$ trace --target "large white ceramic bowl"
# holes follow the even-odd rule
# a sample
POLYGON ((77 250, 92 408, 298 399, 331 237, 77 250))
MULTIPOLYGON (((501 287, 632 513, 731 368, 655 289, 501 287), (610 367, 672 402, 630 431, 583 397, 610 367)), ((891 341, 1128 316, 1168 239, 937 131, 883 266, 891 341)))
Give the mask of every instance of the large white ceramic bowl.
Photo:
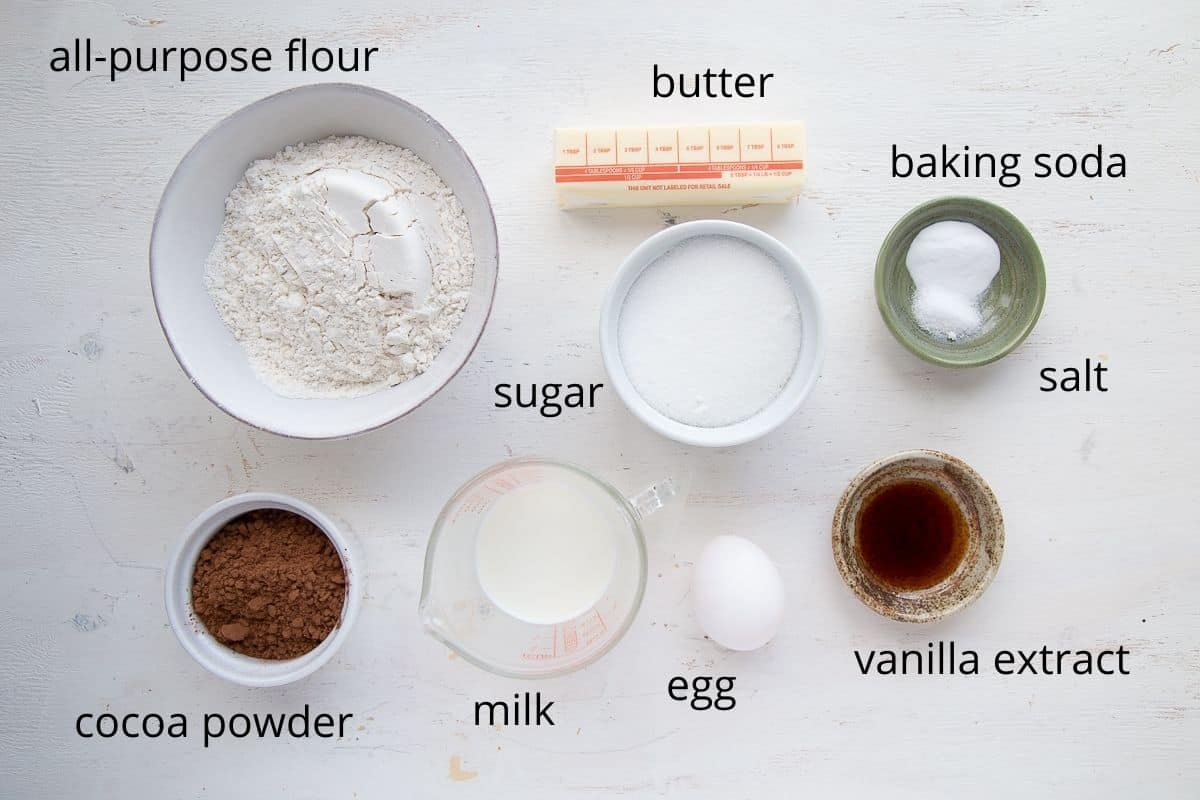
POLYGON ((296 88, 266 97, 230 115, 203 136, 183 158, 163 192, 154 224, 150 248, 151 285, 160 322, 180 365, 200 391, 225 412, 253 426, 287 436, 315 439, 344 437, 377 428, 407 414, 441 389, 464 365, 478 341, 489 316, 497 278, 498 244, 492 209, 481 179, 464 151, 443 127, 415 106, 389 94, 359 85, 327 83, 296 88), (282 397, 258 379, 241 347, 223 323, 207 291, 204 278, 206 260, 223 222, 225 199, 253 160, 270 156, 289 145, 317 140, 330 135, 360 135, 408 148, 430 164, 461 201, 469 221, 476 260, 473 285, 465 314, 457 331, 426 372, 402 384, 357 398, 303 399, 282 397))
POLYGON ((244 686, 257 687, 277 686, 300 680, 318 669, 330 660, 347 638, 359 611, 364 590, 365 576, 356 540, 316 508, 299 499, 276 493, 256 492, 233 496, 217 503, 200 514, 188 527, 167 564, 164 588, 166 610, 170 625, 181 645, 197 662, 215 675, 244 686), (195 615, 192 608, 191 589, 195 565, 200 553, 211 538, 229 522, 242 514, 258 509, 283 509, 306 517, 330 539, 341 559, 346 575, 346 597, 338 625, 316 648, 297 658, 282 660, 259 659, 239 653, 221 644, 195 615))
POLYGON ((713 447, 733 446, 754 440, 777 428, 793 415, 811 391, 818 379, 824 352, 823 316, 815 285, 792 251, 776 239, 751 226, 724 220, 698 220, 672 226, 652 236, 636 248, 621 265, 604 301, 600 322, 600 339, 602 355, 612 386, 630 411, 652 429, 667 437, 686 444, 713 447), (741 239, 760 248, 778 263, 794 294, 801 317, 801 350, 788 382, 771 403, 749 418, 724 426, 704 427, 687 424, 671 418, 652 407, 638 392, 629 378, 621 359, 619 344, 619 319, 628 293, 643 271, 663 254, 688 239, 700 236, 728 236, 741 239))

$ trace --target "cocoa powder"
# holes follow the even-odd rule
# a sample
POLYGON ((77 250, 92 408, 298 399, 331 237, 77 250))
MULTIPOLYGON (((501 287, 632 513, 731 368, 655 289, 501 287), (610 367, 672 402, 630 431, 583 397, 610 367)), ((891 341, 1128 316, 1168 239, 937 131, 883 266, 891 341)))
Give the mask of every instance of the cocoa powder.
POLYGON ((346 595, 346 576, 342 560, 328 537, 308 519, 286 510, 262 509, 245 513, 226 524, 203 548, 195 565, 192 584, 192 607, 196 616, 217 640, 241 654, 266 659, 281 660, 299 657, 317 647, 338 625, 346 595))

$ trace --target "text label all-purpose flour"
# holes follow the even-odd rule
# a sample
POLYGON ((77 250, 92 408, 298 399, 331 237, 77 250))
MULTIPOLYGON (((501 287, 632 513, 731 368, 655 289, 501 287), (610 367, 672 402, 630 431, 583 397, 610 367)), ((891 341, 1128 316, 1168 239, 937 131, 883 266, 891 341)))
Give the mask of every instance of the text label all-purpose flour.
POLYGON ((621 361, 634 388, 655 410, 679 422, 700 427, 718 427, 746 420, 764 408, 781 393, 793 373, 801 348, 802 328, 799 308, 792 288, 778 263, 759 247, 731 236, 697 236, 672 248, 647 267, 632 286, 620 312, 618 338, 621 361))
POLYGON ((466 213, 453 193, 429 166, 409 150, 362 137, 334 137, 286 148, 272 157, 254 162, 227 198, 225 220, 207 263, 207 284, 216 307, 261 378, 278 393, 294 397, 341 397, 363 395, 407 380, 423 372, 451 338, 465 311, 474 272, 474 256, 466 213))

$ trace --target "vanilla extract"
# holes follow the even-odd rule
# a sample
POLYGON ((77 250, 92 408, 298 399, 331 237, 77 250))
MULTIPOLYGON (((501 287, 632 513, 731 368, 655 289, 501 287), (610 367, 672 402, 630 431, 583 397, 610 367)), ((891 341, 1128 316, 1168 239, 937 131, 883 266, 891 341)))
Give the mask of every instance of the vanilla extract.
POLYGON ((970 535, 966 518, 959 504, 949 492, 936 483, 918 479, 905 479, 887 485, 870 495, 863 503, 857 519, 856 549, 861 563, 880 582, 896 591, 916 591, 928 589, 942 583, 954 573, 965 556, 970 535))
MULTIPOLYGON (((1019 675, 1131 675, 1127 659, 1132 654, 1124 645, 1100 651, 1057 649, 1044 646, 1030 650, 1004 649, 997 651, 992 661, 994 671, 1002 676, 1019 675)), ((959 648, 954 641, 928 642, 926 649, 853 651, 860 674, 897 675, 975 675, 979 673, 979 653, 973 649, 959 648)))

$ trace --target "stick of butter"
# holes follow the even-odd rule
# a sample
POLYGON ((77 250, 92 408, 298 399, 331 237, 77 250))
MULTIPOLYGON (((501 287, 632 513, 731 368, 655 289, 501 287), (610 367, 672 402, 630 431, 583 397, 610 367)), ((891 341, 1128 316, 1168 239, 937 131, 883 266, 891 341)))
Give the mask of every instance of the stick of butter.
POLYGON ((559 203, 563 209, 640 206, 784 203, 796 198, 803 185, 805 173, 805 134, 801 121, 736 125, 635 128, 565 128, 555 130, 555 180, 559 203))

